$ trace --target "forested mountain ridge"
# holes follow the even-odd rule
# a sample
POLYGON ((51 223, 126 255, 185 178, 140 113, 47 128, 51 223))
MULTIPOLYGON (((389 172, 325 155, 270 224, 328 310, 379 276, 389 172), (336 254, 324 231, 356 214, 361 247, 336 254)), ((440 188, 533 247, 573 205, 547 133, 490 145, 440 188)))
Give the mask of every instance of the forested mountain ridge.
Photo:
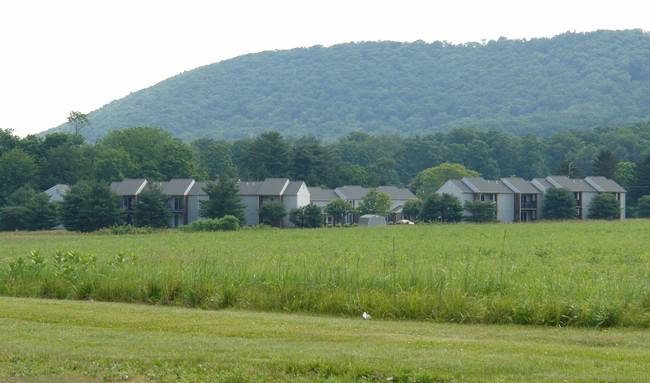
MULTIPOLYGON (((329 143, 355 130, 375 134, 423 135, 457 128, 490 129, 521 136, 530 133, 540 136, 571 129, 585 129, 597 126, 623 126, 650 119, 650 34, 641 30, 584 32, 566 33, 550 39, 515 40, 501 39, 494 41, 456 45, 440 42, 428 43, 367 42, 343 44, 325 48, 319 46, 282 51, 270 51, 242 56, 189 71, 115 101, 87 115, 92 124, 81 132, 90 141, 106 136, 108 131, 134 126, 158 126, 187 142, 202 137, 231 140, 254 136, 271 129, 292 137, 313 136, 329 143)), ((64 125, 57 130, 69 130, 64 125)))

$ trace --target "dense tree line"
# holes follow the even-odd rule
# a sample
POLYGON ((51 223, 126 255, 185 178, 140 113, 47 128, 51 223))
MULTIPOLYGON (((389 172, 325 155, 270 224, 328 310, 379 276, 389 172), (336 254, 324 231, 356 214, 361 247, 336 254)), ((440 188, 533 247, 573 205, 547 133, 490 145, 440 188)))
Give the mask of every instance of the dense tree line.
POLYGON ((90 141, 105 137, 110 130, 130 126, 159 126, 185 141, 206 137, 233 140, 259 135, 272 129, 286 136, 314 136, 329 144, 353 131, 364 131, 373 135, 390 134, 412 136, 467 127, 485 130, 497 130, 522 137, 529 133, 542 136, 574 128, 582 130, 601 125, 626 125, 650 119, 650 35, 642 30, 566 33, 555 37, 526 40, 501 39, 480 43, 452 44, 445 42, 424 43, 364 42, 250 54, 188 71, 109 104, 88 115, 93 124, 80 132, 90 141))
MULTIPOLYGON (((81 135, 72 133, 51 133, 44 137, 30 136, 20 139, 10 130, 0 130, 0 206, 7 218, 28 206, 39 206, 43 199, 27 191, 43 191, 58 183, 75 185, 84 180, 105 184, 126 178, 145 178, 151 181, 162 181, 174 178, 193 178, 197 180, 215 180, 219 173, 224 179, 259 180, 269 177, 285 177, 305 181, 310 186, 336 187, 344 185, 360 185, 371 188, 383 185, 408 186, 422 198, 436 190, 440 174, 481 175, 488 179, 517 176, 527 179, 547 176, 552 173, 573 176, 600 175, 612 178, 628 190, 628 205, 634 207, 638 199, 650 193, 650 122, 621 127, 600 127, 585 131, 573 130, 544 137, 508 135, 504 133, 463 128, 424 136, 371 135, 363 132, 353 132, 331 144, 324 144, 314 137, 291 138, 272 131, 266 132, 257 137, 230 141, 202 138, 186 144, 160 128, 136 127, 113 131, 105 138, 94 143, 86 143, 81 135), (20 194, 31 197, 20 198, 15 195, 20 190, 20 194)), ((31 227, 32 223, 24 223, 22 227, 31 227)))

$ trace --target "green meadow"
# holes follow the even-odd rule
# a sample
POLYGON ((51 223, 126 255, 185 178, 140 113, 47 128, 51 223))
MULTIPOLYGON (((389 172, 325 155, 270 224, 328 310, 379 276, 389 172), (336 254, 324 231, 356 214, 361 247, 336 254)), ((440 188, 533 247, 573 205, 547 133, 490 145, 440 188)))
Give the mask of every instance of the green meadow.
POLYGON ((294 312, 356 318, 366 311, 376 318, 458 323, 596 327, 620 326, 646 328, 650 325, 650 223, 646 220, 629 220, 624 222, 574 222, 502 225, 428 225, 298 230, 241 230, 236 232, 190 233, 168 231, 144 235, 105 235, 46 232, 42 233, 11 232, 0 234, 0 295, 9 296, 124 302, 216 309, 230 308, 272 312, 294 312))
POLYGON ((650 357, 650 220, 630 220, 623 222, 569 222, 508 225, 428 225, 298 230, 244 229, 236 232, 186 233, 171 230, 141 235, 108 235, 59 232, 0 232, 0 315, 0 382, 53 381, 88 381, 345 382, 612 381, 633 382, 650 381, 646 365, 650 357), (370 313, 372 320, 361 319, 362 312, 370 313))

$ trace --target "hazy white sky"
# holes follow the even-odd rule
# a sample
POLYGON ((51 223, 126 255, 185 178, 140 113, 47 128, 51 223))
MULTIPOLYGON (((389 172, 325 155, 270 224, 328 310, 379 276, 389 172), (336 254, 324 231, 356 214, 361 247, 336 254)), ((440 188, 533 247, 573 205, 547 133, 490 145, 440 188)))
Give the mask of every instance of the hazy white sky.
POLYGON ((568 31, 586 32, 601 29, 643 29, 650 32, 650 7, 645 0, 543 0, 467 0, 427 1, 405 0, 393 1, 317 0, 238 0, 234 1, 204 0, 0 0, 0 129, 11 128, 19 136, 40 132, 64 123, 72 110, 88 113, 110 102, 182 72, 247 53, 358 41, 446 41, 460 43, 485 39, 549 37, 568 31))

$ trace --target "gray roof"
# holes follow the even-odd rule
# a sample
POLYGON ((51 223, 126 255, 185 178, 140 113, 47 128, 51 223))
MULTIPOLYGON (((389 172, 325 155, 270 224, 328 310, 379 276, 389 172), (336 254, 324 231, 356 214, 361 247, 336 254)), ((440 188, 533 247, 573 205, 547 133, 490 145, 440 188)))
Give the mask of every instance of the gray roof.
POLYGON ((303 185, 305 185, 304 181, 290 181, 288 185, 284 191, 283 195, 297 195, 303 185))
POLYGON ((473 193, 473 190, 471 189, 459 179, 454 179, 446 181, 451 183, 461 190, 462 193, 473 193))
POLYGON ((585 177, 585 181, 595 188, 601 192, 609 192, 622 193, 627 191, 619 185, 614 181, 605 177, 599 176, 591 176, 586 178, 585 177))
POLYGON ((320 187, 308 187, 310 194, 310 199, 313 201, 331 201, 335 199, 339 198, 339 196, 335 194, 333 189, 324 189, 320 187))
POLYGON ((502 181, 505 184, 510 188, 510 185, 515 188, 514 192, 518 193, 527 194, 537 194, 541 193, 541 190, 534 186, 531 181, 527 181, 522 178, 516 177, 511 177, 507 178, 503 178, 502 181))
POLYGON ((140 193, 144 188, 147 184, 146 179, 125 179, 122 181, 115 181, 110 184, 110 190, 115 193, 122 196, 134 196, 140 193))
POLYGON ((545 189, 556 187, 547 180, 548 179, 542 178, 534 178, 532 182, 536 182, 538 183, 545 189))
POLYGON ((370 190, 369 188, 364 188, 358 185, 347 185, 345 186, 336 188, 334 192, 342 198, 348 200, 359 200, 363 199, 370 190))
POLYGON ((154 184, 160 187, 163 193, 169 196, 183 196, 188 194, 191 188, 195 182, 193 179, 171 179, 173 180, 162 182, 158 182, 154 184))
POLYGON ((239 194, 244 195, 257 195, 257 192, 259 188, 262 183, 262 181, 241 181, 238 186, 239 188, 239 194))
POLYGON ((277 196, 283 194, 283 193, 289 182, 289 178, 267 178, 261 183, 257 191, 256 195, 269 196, 277 196))
POLYGON ((405 188, 400 188, 393 186, 379 186, 377 189, 378 192, 383 192, 389 194, 392 200, 406 200, 415 199, 416 197, 409 189, 405 188))
POLYGON ((555 187, 565 188, 573 192, 595 192, 598 190, 585 181, 586 180, 580 179, 572 179, 566 176, 557 176, 553 175, 546 178, 551 184, 555 187))
POLYGON ((200 182, 195 182, 188 194, 189 195, 195 196, 202 195, 206 195, 205 191, 203 191, 203 189, 208 183, 212 183, 212 181, 198 181, 200 182))
POLYGON ((467 186, 475 192, 482 193, 494 193, 511 194, 514 192, 502 182, 497 180, 486 180, 481 177, 464 177, 462 180, 467 186))

